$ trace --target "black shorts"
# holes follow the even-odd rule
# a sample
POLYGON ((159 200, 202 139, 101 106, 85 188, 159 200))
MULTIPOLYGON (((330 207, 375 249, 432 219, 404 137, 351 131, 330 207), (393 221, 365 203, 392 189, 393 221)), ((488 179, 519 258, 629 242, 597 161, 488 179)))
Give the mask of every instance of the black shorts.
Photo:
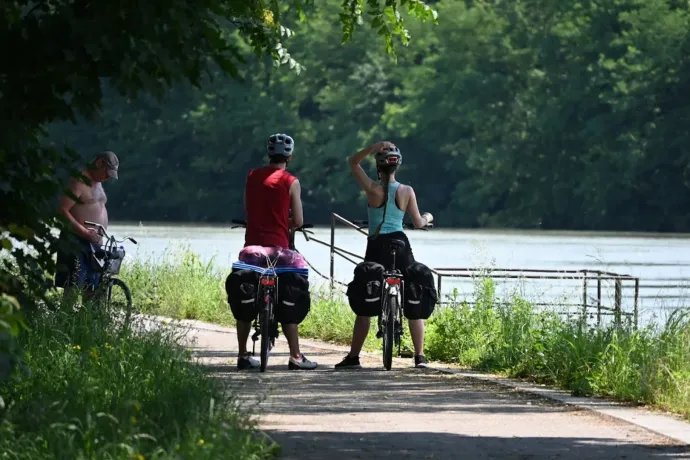
POLYGON ((396 268, 402 271, 406 269, 411 264, 415 262, 412 250, 408 239, 404 232, 392 232, 394 233, 382 234, 373 239, 369 237, 364 260, 376 262, 382 265, 387 269, 391 267, 392 259, 390 244, 392 240, 399 240, 405 242, 405 248, 396 252, 396 268))
POLYGON ((75 286, 82 288, 86 288, 95 289, 100 283, 101 273, 93 268, 90 263, 90 259, 93 255, 94 250, 92 243, 65 232, 64 230, 60 236, 57 243, 57 255, 55 279, 55 287, 64 288, 75 286))

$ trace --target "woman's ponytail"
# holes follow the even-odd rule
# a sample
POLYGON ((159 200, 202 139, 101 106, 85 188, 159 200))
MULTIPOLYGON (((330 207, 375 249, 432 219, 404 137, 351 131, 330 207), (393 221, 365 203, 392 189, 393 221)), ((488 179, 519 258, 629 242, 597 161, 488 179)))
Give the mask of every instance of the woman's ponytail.
POLYGON ((378 170, 379 177, 382 181, 384 188, 384 208, 382 220, 377 228, 375 233, 369 239, 374 239, 379 236, 382 228, 385 221, 387 210, 389 195, 389 191, 390 177, 397 169, 398 165, 386 165, 388 166, 379 167, 378 170))
POLYGON ((385 175, 383 180, 384 192, 384 207, 383 216, 381 222, 378 226, 375 233, 370 239, 376 239, 380 234, 383 225, 385 221, 388 203, 389 193, 389 176, 385 175))

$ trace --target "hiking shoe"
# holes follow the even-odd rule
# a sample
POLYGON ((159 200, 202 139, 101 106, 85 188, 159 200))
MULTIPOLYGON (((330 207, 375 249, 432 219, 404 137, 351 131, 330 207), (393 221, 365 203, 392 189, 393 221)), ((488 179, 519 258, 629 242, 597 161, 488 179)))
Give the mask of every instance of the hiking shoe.
POLYGON ((428 364, 424 356, 425 355, 419 355, 415 356, 415 367, 418 368, 428 368, 428 364))
POLYGON ((341 362, 335 365, 335 369, 356 369, 361 368, 360 360, 359 357, 352 357, 348 354, 341 362))
POLYGON ((304 354, 301 354, 301 358, 298 360, 291 356, 289 360, 288 366, 289 370, 312 370, 317 368, 317 363, 308 360, 304 354))
POLYGON ((237 362, 237 369, 240 370, 252 369, 260 367, 260 362, 249 355, 244 357, 238 357, 237 362))

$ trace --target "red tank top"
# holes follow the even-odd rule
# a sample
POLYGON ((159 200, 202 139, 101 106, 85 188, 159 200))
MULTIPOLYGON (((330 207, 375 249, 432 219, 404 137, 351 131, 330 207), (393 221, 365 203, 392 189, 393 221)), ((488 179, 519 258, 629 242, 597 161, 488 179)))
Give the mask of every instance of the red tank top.
POLYGON ((255 245, 264 246, 276 246, 284 248, 289 248, 289 233, 288 223, 290 206, 290 187, 296 179, 295 177, 283 169, 267 166, 254 169, 248 173, 245 189, 247 208, 247 226, 245 234, 245 246, 255 245))

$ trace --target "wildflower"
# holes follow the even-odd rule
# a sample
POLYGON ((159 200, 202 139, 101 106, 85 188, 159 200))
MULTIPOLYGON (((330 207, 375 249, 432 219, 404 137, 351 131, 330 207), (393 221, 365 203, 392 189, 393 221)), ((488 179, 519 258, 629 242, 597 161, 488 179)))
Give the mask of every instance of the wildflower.
POLYGON ((204 445, 205 441, 203 439, 199 439, 198 444, 198 445, 202 446, 200 445, 204 445))
POLYGON ((72 348, 75 350, 79 351, 80 349, 81 351, 81 347, 78 345, 74 345, 72 348))
POLYGON ((106 349, 110 349, 114 348, 108 343, 105 343, 105 347, 106 349))
POLYGON ((269 27, 274 25, 275 24, 274 20, 274 16, 272 11, 264 8, 263 13, 263 17, 265 24, 269 26, 269 27))

